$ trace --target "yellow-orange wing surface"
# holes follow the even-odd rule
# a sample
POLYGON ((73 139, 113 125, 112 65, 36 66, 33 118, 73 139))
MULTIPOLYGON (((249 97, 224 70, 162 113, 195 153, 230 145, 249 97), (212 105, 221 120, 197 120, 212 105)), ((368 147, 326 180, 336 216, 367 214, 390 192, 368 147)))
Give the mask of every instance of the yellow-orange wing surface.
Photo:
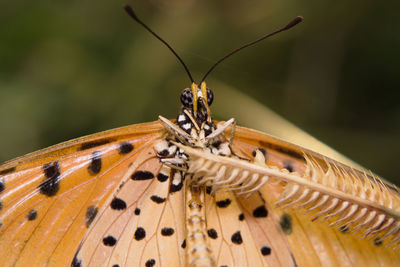
MULTIPOLYGON (((266 262, 271 266, 398 266, 400 259, 400 253, 392 247, 397 244, 399 232, 398 221, 387 218, 381 220, 382 216, 372 212, 364 214, 361 208, 350 215, 351 209, 338 205, 333 208, 329 209, 330 202, 321 200, 322 196, 315 197, 311 192, 300 191, 292 197, 297 203, 286 203, 291 208, 285 208, 285 203, 280 208, 274 204, 283 199, 285 183, 266 184, 248 198, 242 197, 237 198, 242 210, 242 215, 232 214, 230 217, 245 221, 257 247, 266 262), (347 211, 349 218, 340 222, 339 220, 347 211), (384 240, 379 239, 391 231, 392 236, 384 240), (375 235, 374 230, 385 228, 382 233, 375 235), (319 200, 320 207, 315 207, 319 200), (386 246, 392 241, 391 247, 386 246), (366 232, 371 235, 365 237, 366 232), (327 215, 329 220, 324 220, 327 215), (316 221, 312 221, 318 215, 316 221)), ((265 155, 266 163, 289 173, 303 173, 307 171, 307 162, 305 157, 312 158, 316 164, 323 166, 328 162, 344 169, 351 169, 331 160, 327 159, 321 155, 295 145, 280 140, 260 132, 237 126, 232 148, 239 156, 253 160, 257 149, 265 155)), ((394 209, 398 209, 399 195, 397 188, 388 184, 384 184, 383 188, 390 193, 395 201, 393 205, 394 209)), ((351 170, 356 175, 374 180, 373 176, 351 170)))
MULTIPOLYGON (((166 197, 169 182, 164 187, 153 183, 161 167, 153 148, 155 143, 166 134, 159 122, 154 122, 124 127, 72 140, 16 159, 0 165, 0 256, 2 260, 1 266, 60 266, 79 265, 81 259, 74 258, 86 232, 90 229, 100 235, 95 241, 90 234, 84 244, 93 248, 102 245, 106 249, 110 248, 114 240, 109 229, 103 231, 104 227, 111 227, 113 234, 121 233, 123 224, 128 222, 128 217, 134 213, 137 206, 144 194, 149 194, 153 191, 157 191, 166 197), (97 222, 99 217, 103 218, 98 226, 97 222), (122 200, 121 194, 127 196, 122 200)), ((159 214, 152 222, 158 227, 162 218, 171 218, 171 206, 170 201, 163 206, 163 215, 159 214)), ((145 215, 141 220, 150 220, 145 215)), ((143 205, 151 205, 143 201, 143 205)), ((163 176, 161 180, 169 179, 163 176)), ((91 257, 83 259, 89 261, 91 257)))

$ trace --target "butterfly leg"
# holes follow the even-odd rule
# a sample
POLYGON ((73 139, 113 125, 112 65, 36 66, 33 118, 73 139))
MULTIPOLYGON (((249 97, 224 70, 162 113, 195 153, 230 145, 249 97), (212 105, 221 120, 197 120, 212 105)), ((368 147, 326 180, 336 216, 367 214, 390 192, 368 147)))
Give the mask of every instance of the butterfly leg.
MULTIPOLYGON (((235 153, 232 147, 235 131, 236 124, 236 120, 232 118, 221 125, 218 125, 216 130, 206 137, 206 139, 208 143, 212 143, 212 141, 223 133, 224 133, 227 128, 230 127, 232 128, 228 144, 229 153, 223 152, 222 154, 226 155, 230 155, 231 154, 240 159, 248 161, 248 159, 240 156, 235 153)), ((219 153, 213 153, 216 154, 221 154, 219 153)))
POLYGON ((182 143, 186 144, 189 142, 186 140, 190 140, 191 138, 191 136, 180 128, 178 126, 162 116, 159 116, 159 119, 162 124, 163 124, 165 129, 171 134, 179 139, 182 143))
POLYGON ((235 130, 236 122, 237 121, 233 118, 231 118, 223 124, 217 126, 217 129, 207 136, 206 135, 206 140, 209 142, 213 139, 225 132, 225 131, 228 127, 232 127, 232 129, 229 144, 232 144, 235 130))

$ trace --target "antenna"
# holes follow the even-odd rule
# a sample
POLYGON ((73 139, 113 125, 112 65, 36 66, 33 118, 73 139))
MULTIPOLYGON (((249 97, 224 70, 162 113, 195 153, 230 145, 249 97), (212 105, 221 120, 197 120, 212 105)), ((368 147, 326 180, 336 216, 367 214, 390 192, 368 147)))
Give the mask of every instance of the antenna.
POLYGON ((211 67, 206 73, 202 79, 200 83, 201 84, 216 66, 229 57, 243 49, 253 45, 276 34, 289 29, 293 27, 302 21, 304 19, 300 16, 298 16, 289 23, 284 27, 264 36, 256 40, 246 44, 234 50, 220 59, 213 65, 211 67))
POLYGON ((192 83, 194 83, 194 81, 190 72, 188 68, 181 58, 168 43, 164 40, 158 35, 154 32, 143 22, 137 17, 132 8, 130 5, 125 5, 124 8, 131 18, 141 25, 154 36, 168 47, 170 51, 174 54, 183 66, 189 77, 192 83))

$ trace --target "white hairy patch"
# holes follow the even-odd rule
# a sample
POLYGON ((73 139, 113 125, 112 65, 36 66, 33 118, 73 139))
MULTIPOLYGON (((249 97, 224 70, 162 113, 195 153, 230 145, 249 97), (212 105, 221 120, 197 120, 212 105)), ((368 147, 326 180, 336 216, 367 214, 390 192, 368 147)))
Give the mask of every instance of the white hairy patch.
POLYGON ((162 140, 155 145, 154 148, 157 153, 159 153, 164 150, 169 148, 168 146, 168 142, 164 139, 162 140))
POLYGON ((182 114, 178 116, 178 122, 181 122, 186 120, 186 117, 182 114))
POLYGON ((183 124, 182 127, 183 129, 187 130, 191 128, 191 124, 189 123, 185 123, 187 124, 183 124))

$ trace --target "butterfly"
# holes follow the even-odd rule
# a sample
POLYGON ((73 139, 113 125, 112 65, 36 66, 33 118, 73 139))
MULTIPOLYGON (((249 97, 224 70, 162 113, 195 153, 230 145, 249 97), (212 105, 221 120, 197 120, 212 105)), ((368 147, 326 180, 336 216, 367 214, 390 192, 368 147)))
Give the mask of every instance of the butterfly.
POLYGON ((207 72, 199 85, 194 82, 185 64, 170 46, 137 17, 130 7, 125 6, 127 13, 167 46, 183 64, 192 82, 191 87, 183 90, 181 94, 182 109, 174 121, 160 116, 158 121, 123 127, 79 138, 32 153, 0 165, 0 254, 3 266, 315 266, 323 265, 342 266, 394 266, 400 261, 399 253, 395 250, 400 244, 400 201, 398 188, 383 181, 373 174, 354 169, 319 154, 251 129, 237 126, 234 119, 223 122, 213 121, 210 108, 215 97, 204 81, 208 74, 224 59, 242 49, 279 32, 289 29, 301 21, 299 17, 283 28, 235 50, 219 61, 207 72))

